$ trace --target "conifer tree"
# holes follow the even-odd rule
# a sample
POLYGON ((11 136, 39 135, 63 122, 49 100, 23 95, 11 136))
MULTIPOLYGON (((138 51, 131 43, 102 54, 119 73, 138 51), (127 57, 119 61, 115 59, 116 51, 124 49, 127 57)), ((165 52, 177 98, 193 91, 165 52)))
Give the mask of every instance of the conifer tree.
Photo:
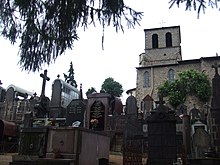
POLYGON ((64 75, 65 81, 76 88, 77 88, 77 84, 74 78, 74 71, 72 61, 70 64, 70 68, 68 72, 69 73, 68 76, 64 73, 64 75))
MULTIPOLYGON (((104 30, 107 26, 115 27, 116 31, 123 30, 126 24, 128 28, 133 27, 141 21, 142 14, 141 12, 137 12, 125 4, 123 0, 0 0, 0 35, 12 42, 10 43, 20 42, 19 49, 20 63, 22 69, 35 72, 37 70, 41 69, 42 64, 49 64, 54 61, 55 61, 58 56, 63 54, 68 49, 72 49, 74 41, 80 39, 77 32, 78 28, 86 30, 91 25, 100 24, 103 30, 100 32, 104 34, 104 30)), ((104 38, 103 34, 102 40, 104 38)))

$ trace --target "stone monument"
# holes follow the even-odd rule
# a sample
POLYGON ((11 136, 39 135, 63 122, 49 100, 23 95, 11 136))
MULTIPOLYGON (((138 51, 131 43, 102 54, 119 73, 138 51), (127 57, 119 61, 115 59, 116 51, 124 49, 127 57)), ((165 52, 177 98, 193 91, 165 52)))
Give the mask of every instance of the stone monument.
POLYGON ((48 113, 49 103, 50 102, 49 98, 45 96, 45 93, 46 81, 49 81, 50 79, 51 78, 47 77, 47 70, 44 70, 44 75, 43 73, 39 74, 41 75, 39 76, 43 78, 42 89, 40 99, 40 101, 36 104, 35 109, 37 110, 36 115, 37 118, 43 118, 48 117, 48 113))
POLYGON ((108 121, 108 116, 112 113, 109 102, 111 95, 106 93, 93 93, 95 94, 88 95, 88 101, 86 117, 86 122, 85 124, 86 128, 91 129, 97 130, 99 131, 103 131, 107 130, 109 126, 108 127, 109 122, 108 121))
POLYGON ((172 111, 167 107, 162 104, 166 103, 163 100, 163 95, 159 95, 159 100, 157 103, 159 104, 155 110, 151 112, 151 115, 147 118, 148 130, 148 161, 147 165, 170 165, 177 160, 177 154, 176 133, 176 120, 174 111, 172 111))
POLYGON ((87 100, 79 99, 75 99, 70 102, 71 103, 67 106, 66 123, 66 124, 70 126, 75 126, 73 125, 75 122, 79 122, 79 126, 82 127, 84 127, 85 123, 84 125, 85 120, 84 122, 85 117, 87 102, 87 100))
POLYGON ((135 97, 133 96, 129 96, 126 101, 125 114, 125 126, 123 134, 124 134, 123 151, 123 164, 127 165, 128 164, 133 164, 137 165, 142 164, 142 149, 144 138, 142 128, 142 119, 138 119, 138 115, 137 102, 135 97))
POLYGON ((211 107, 210 112, 211 110, 212 126, 212 143, 213 141, 212 147, 214 147, 214 149, 217 153, 219 157, 220 155, 220 136, 216 136, 216 135, 220 135, 220 77, 218 71, 219 64, 216 63, 212 66, 215 70, 215 74, 213 79, 212 80, 212 94, 211 103, 211 107))

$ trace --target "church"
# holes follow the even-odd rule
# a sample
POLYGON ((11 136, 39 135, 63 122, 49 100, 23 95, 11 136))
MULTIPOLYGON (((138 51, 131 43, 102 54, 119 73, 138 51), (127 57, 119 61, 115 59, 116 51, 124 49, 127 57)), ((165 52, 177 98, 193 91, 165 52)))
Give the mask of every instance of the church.
MULTIPOLYGON (((198 59, 182 60, 181 45, 181 33, 180 26, 171 26, 169 27, 165 27, 148 29, 144 29, 145 41, 145 51, 139 55, 139 65, 136 69, 137 74, 136 83, 136 88, 131 89, 126 92, 129 93, 134 93, 137 101, 139 112, 148 112, 152 110, 155 106, 155 101, 158 101, 158 88, 163 82, 167 80, 171 81, 178 77, 179 73, 186 70, 191 69, 207 74, 211 82, 212 79, 216 71, 211 67, 215 63, 220 63, 220 57, 216 56, 208 57, 202 57, 198 59)), ((202 105, 199 105, 198 100, 192 97, 184 103, 187 107, 188 111, 196 105, 198 109, 202 110, 202 108, 206 108, 202 105)), ((204 47, 200 49, 205 49, 204 47)), ((193 53, 191 56, 193 57, 193 53)))

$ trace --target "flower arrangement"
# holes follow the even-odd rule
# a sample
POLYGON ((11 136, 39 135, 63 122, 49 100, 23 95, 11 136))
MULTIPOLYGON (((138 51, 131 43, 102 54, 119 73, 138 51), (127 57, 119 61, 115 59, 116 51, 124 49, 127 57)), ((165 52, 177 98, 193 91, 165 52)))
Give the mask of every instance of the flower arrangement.
POLYGON ((92 129, 95 129, 96 128, 98 123, 99 123, 98 119, 91 119, 91 121, 90 121, 92 129))

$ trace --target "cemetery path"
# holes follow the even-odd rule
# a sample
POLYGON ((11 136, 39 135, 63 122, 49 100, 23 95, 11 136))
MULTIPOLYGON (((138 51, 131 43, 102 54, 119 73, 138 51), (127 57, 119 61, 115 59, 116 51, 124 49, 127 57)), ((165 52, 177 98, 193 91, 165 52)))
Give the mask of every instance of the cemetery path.
POLYGON ((1 163, 0 164, 3 165, 9 165, 10 162, 12 162, 12 155, 16 154, 14 153, 9 153, 1 155, 0 156, 0 161, 1 163))

